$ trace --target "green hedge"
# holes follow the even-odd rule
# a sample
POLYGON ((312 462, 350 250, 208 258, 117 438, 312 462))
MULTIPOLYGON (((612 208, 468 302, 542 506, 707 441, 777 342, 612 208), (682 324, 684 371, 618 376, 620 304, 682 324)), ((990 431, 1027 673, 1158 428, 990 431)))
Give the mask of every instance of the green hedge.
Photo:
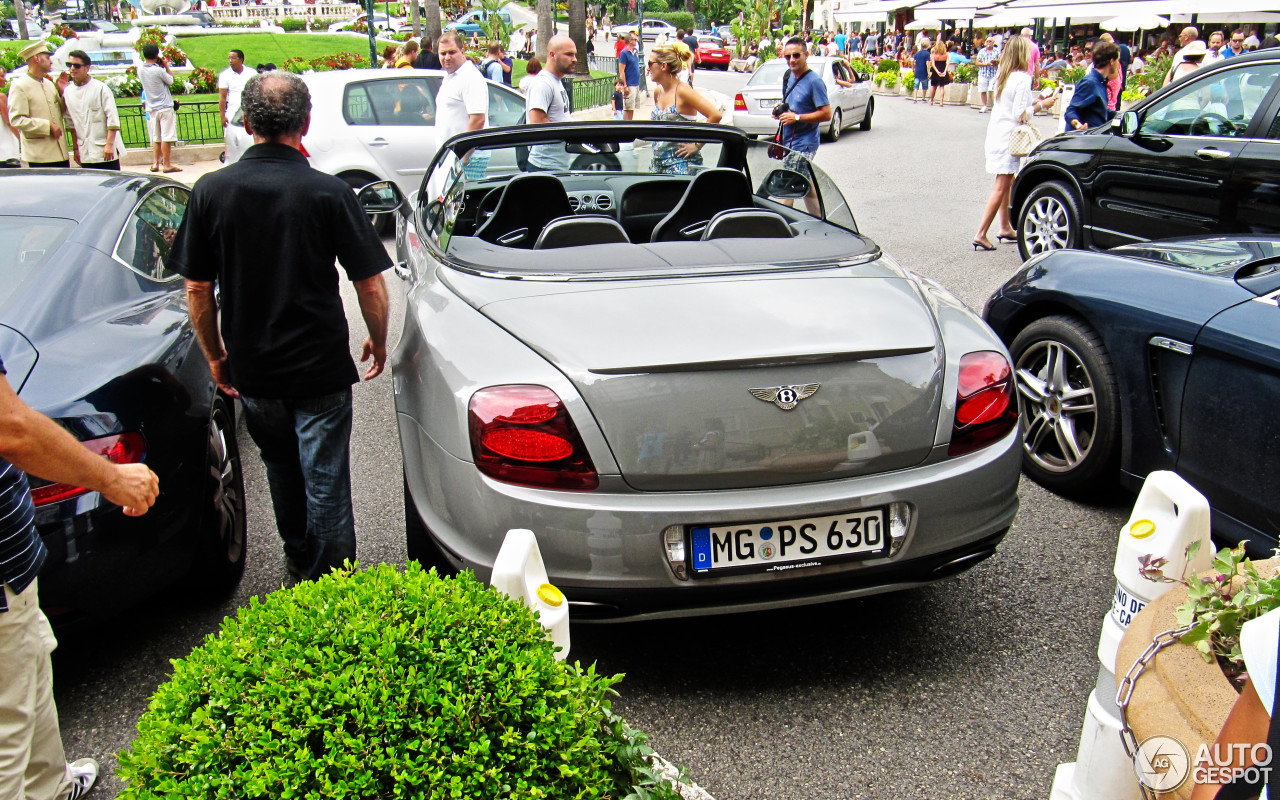
POLYGON ((695 26, 694 15, 683 11, 663 13, 646 13, 646 19, 657 19, 664 20, 675 26, 688 32, 693 30, 695 26))
POLYGON ((252 600, 185 659, 173 660, 173 676, 153 694, 131 749, 120 754, 120 774, 128 783, 121 800, 200 798, 235 800, 399 798, 433 800, 449 798, 620 798, 632 793, 662 800, 679 800, 679 793, 649 767, 644 739, 610 711, 612 688, 623 676, 603 677, 594 670, 556 660, 553 646, 531 609, 480 584, 469 572, 447 581, 411 562, 402 573, 386 563, 365 571, 342 571, 252 600))

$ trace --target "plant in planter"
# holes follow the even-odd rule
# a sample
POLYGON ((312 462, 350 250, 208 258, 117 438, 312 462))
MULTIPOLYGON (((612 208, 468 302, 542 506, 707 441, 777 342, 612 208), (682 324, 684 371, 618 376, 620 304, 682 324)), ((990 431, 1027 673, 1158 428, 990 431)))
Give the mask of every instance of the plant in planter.
POLYGON ((914 72, 907 72, 902 75, 902 82, 908 94, 914 92, 915 86, 915 77, 914 72))
POLYGON ((677 789, 654 766, 644 737, 611 712, 609 699, 619 679, 555 659, 555 649, 534 613, 521 603, 482 585, 468 572, 447 581, 411 562, 402 573, 385 564, 364 571, 340 571, 252 601, 186 658, 173 661, 173 676, 153 694, 131 749, 120 754, 120 775, 130 783, 120 798, 335 798, 645 798, 679 800, 677 789))
MULTIPOLYGON (((1192 627, 1180 640, 1194 647, 1208 663, 1216 661, 1238 689, 1242 687, 1244 666, 1240 648, 1240 631, 1244 623, 1280 607, 1280 575, 1264 577, 1254 562, 1245 556, 1245 542, 1233 548, 1222 548, 1213 558, 1213 572, 1190 576, 1168 577, 1163 574, 1163 559, 1143 560, 1143 576, 1155 582, 1178 583, 1186 587, 1187 600, 1175 610, 1175 618, 1179 625, 1192 627)), ((1200 542, 1194 542, 1187 550, 1188 562, 1198 549, 1200 542)))
POLYGON ((1064 85, 1074 85, 1084 78, 1087 68, 1083 65, 1074 65, 1062 69, 1059 74, 1059 78, 1064 85))
POLYGON ((883 75, 883 85, 888 89, 895 90, 899 83, 899 74, 896 70, 892 72, 884 72, 878 73, 878 76, 883 75))

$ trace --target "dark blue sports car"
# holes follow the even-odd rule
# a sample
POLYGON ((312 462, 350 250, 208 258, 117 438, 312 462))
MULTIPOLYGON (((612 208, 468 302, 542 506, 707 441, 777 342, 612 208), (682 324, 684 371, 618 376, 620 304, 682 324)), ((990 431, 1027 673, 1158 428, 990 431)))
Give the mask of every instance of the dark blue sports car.
POLYGON ((244 495, 231 401, 219 394, 189 322, 183 280, 166 267, 170 244, 186 210, 189 188, 164 178, 86 170, 0 170, 0 349, 9 382, 24 402, 59 422, 95 453, 117 462, 144 461, 160 476, 160 496, 146 516, 130 518, 99 494, 77 486, 31 481, 37 528, 50 554, 39 577, 42 606, 55 623, 118 611, 181 578, 219 594, 237 585, 246 559, 244 495))
POLYGON ((1248 538, 1254 552, 1269 552, 1280 536, 1280 501, 1274 491, 1280 468, 1280 426, 1273 417, 1280 391, 1280 236, 1232 236, 1177 239, 1119 247, 1105 252, 1056 251, 1032 258, 988 300, 983 316, 1008 345, 1014 359, 1022 414, 1024 472, 1043 485, 1062 494, 1083 496, 1117 479, 1135 489, 1152 470, 1175 470, 1206 496, 1212 507, 1214 533, 1230 542, 1248 538))

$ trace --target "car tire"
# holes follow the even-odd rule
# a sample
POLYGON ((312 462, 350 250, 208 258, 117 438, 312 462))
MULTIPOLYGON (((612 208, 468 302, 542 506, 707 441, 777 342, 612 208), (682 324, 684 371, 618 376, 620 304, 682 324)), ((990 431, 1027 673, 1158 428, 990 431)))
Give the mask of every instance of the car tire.
POLYGON ((1078 248, 1081 244, 1080 204, 1071 188, 1061 181, 1050 181, 1035 186, 1022 205, 1017 222, 1019 252, 1024 261, 1043 252, 1066 249, 1078 248))
POLYGON ((409 487, 405 476, 403 493, 406 533, 407 559, 417 561, 425 571, 434 566, 441 576, 453 576, 459 571, 454 567, 421 519, 411 497, 409 487))
MULTIPOLYGON (((368 216, 377 234, 381 237, 389 236, 394 230, 395 221, 393 212, 383 214, 372 214, 368 216)), ((371 183, 375 182, 379 179, 366 173, 347 173, 340 176, 355 192, 371 183)))
POLYGON ((607 153, 600 154, 583 154, 574 159, 571 165, 571 170, 578 171, 621 171, 621 162, 615 155, 607 153))
POLYGON ((1116 479, 1121 426, 1118 385, 1113 364, 1099 334, 1076 317, 1057 315, 1036 320, 1017 334, 1010 349, 1014 361, 1019 404, 1019 423, 1022 433, 1023 470, 1032 480, 1057 493, 1069 496, 1084 496, 1116 479))
POLYGON ((219 394, 212 403, 206 435, 206 451, 201 476, 201 517, 199 521, 196 557, 191 570, 191 584, 198 594, 213 599, 224 598, 239 584, 245 568, 247 549, 247 532, 245 492, 234 417, 230 402, 219 394))
POLYGON ((865 132, 870 130, 872 126, 872 120, 874 112, 875 103, 874 98, 869 98, 864 116, 859 125, 860 130, 865 132))
POLYGON ((833 143, 839 141, 842 130, 842 112, 837 108, 833 113, 828 129, 825 136, 826 140, 833 143))

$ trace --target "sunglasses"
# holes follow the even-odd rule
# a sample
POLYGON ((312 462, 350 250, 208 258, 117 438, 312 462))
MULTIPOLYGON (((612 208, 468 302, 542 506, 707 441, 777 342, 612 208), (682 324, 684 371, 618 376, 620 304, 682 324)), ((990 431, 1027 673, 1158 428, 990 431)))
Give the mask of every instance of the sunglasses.
POLYGON ((783 58, 789 61, 795 59, 799 59, 803 57, 803 53, 795 53, 791 54, 784 54, 783 58))
POLYGON ((88 65, 74 62, 68 62, 67 65, 69 69, 85 68, 88 65))

